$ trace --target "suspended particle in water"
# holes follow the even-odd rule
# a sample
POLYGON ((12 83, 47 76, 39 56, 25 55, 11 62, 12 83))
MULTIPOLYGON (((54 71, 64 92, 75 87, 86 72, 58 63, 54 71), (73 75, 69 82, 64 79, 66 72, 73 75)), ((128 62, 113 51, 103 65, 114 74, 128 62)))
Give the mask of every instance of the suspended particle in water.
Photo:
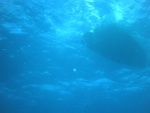
POLYGON ((78 70, 75 68, 74 67, 72 71, 75 72, 78 70))

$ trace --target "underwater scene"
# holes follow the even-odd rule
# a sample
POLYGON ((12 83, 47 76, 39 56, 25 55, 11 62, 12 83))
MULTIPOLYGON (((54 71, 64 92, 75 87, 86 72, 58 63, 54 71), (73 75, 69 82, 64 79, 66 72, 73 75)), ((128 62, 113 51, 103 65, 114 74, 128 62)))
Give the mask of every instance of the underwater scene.
POLYGON ((150 113, 150 0, 1 0, 0 3, 0 113, 150 113))

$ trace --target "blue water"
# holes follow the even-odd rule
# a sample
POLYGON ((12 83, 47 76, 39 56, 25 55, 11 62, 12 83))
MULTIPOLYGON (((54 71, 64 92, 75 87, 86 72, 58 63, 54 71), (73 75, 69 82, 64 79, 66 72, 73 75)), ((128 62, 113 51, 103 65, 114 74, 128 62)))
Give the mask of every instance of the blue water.
POLYGON ((135 68, 113 62, 92 51, 82 44, 82 35, 86 32, 92 30, 97 26, 103 23, 118 23, 129 28, 127 29, 134 35, 143 47, 149 57, 150 47, 150 4, 149 0, 1 0, 0 3, 0 113, 150 113, 150 74, 149 61, 147 61, 147 66, 144 68, 135 68))

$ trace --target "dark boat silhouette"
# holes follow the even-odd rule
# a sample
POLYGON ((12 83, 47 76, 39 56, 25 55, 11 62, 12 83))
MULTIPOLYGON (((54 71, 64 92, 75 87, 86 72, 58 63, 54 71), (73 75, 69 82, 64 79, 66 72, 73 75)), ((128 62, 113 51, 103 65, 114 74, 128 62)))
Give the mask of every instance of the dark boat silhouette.
POLYGON ((93 31, 95 32, 88 32, 83 35, 83 41, 86 46, 92 50, 109 59, 118 63, 134 67, 145 67, 147 57, 145 52, 143 48, 133 36, 124 29, 121 27, 115 24, 111 24, 113 25, 101 26, 103 27, 98 27, 93 31))

